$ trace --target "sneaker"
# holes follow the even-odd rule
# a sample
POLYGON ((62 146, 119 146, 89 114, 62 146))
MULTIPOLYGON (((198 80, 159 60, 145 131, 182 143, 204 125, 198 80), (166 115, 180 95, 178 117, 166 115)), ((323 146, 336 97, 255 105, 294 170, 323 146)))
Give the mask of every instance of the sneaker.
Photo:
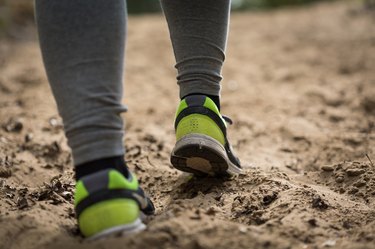
POLYGON ((176 139, 176 144, 171 155, 171 162, 174 167, 182 171, 189 172, 199 176, 203 176, 208 175, 215 176, 236 175, 242 173, 242 169, 239 159, 234 155, 233 150, 228 141, 226 132, 227 124, 232 124, 232 122, 228 117, 222 116, 214 102, 208 97, 204 95, 191 95, 182 100, 179 105, 176 115, 175 123, 176 139))
POLYGON ((81 232, 86 238, 95 239, 106 236, 110 234, 117 233, 129 234, 143 230, 145 227, 141 219, 141 214, 150 215, 154 213, 155 209, 151 200, 147 197, 139 186, 137 179, 132 173, 128 178, 116 170, 112 169, 107 169, 83 177, 76 183, 75 202, 75 209, 79 227, 81 232))

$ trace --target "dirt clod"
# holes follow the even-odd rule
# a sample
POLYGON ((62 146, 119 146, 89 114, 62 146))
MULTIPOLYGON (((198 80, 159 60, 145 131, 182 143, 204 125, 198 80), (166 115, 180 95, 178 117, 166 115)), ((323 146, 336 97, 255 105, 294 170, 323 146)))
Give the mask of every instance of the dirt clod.
POLYGON ((17 206, 19 209, 23 209, 29 206, 27 199, 25 197, 21 197, 19 198, 18 198, 17 202, 17 206))
POLYGON ((324 210, 328 208, 329 206, 319 195, 315 195, 313 198, 312 203, 312 207, 317 209, 324 210))
POLYGON ((12 172, 11 169, 4 167, 0 166, 0 178, 8 178, 12 176, 12 172))
POLYGON ((337 176, 335 179, 335 180, 337 183, 341 183, 345 181, 345 178, 342 176, 337 176))
POLYGON ((325 165, 320 168, 324 171, 329 172, 330 172, 334 171, 334 167, 330 165, 325 165))
POLYGON ((3 126, 4 130, 8 132, 20 132, 23 128, 23 123, 19 120, 21 119, 15 118, 10 118, 3 126))
POLYGON ((346 171, 347 175, 352 177, 353 176, 358 176, 366 172, 365 171, 364 169, 360 169, 356 168, 354 169, 347 169, 346 171))
POLYGON ((278 195, 276 192, 274 192, 270 195, 265 195, 263 198, 263 203, 264 205, 268 205, 275 201, 277 199, 278 195))

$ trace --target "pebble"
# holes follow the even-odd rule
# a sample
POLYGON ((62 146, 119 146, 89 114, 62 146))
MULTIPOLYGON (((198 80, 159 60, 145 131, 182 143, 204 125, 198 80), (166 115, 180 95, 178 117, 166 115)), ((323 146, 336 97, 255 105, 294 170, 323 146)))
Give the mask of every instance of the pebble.
POLYGON ((336 245, 336 241, 334 240, 329 240, 325 241, 322 245, 324 247, 332 247, 336 245))
POLYGON ((330 165, 323 165, 321 168, 321 170, 328 172, 332 172, 334 169, 334 167, 330 165))
POLYGON ((335 181, 338 183, 340 183, 344 182, 344 177, 343 176, 340 176, 336 177, 335 181))
POLYGON ((240 232, 243 233, 247 233, 248 230, 246 226, 240 226, 239 229, 240 232))
POLYGON ((25 135, 25 139, 24 139, 26 143, 31 141, 33 138, 33 134, 32 133, 28 133, 25 135))
POLYGON ((19 209, 23 209, 29 206, 27 199, 25 197, 21 197, 17 199, 17 205, 19 209))
POLYGON ((360 180, 358 181, 353 184, 354 186, 359 188, 365 186, 366 185, 366 181, 364 180, 360 180))
POLYGON ((23 123, 18 119, 14 119, 12 118, 7 122, 8 123, 4 125, 4 129, 8 132, 20 132, 23 128, 23 123))
POLYGON ((356 187, 352 187, 348 192, 350 194, 354 194, 358 192, 360 190, 356 187))
POLYGON ((0 178, 10 178, 8 177, 12 176, 12 171, 8 168, 0 168, 0 178))
POLYGON ((340 188, 339 191, 341 194, 345 193, 347 191, 343 188, 340 188))
POLYGON ((357 169, 356 168, 352 169, 347 169, 346 172, 348 176, 358 176, 366 172, 364 171, 366 170, 361 169, 357 169))

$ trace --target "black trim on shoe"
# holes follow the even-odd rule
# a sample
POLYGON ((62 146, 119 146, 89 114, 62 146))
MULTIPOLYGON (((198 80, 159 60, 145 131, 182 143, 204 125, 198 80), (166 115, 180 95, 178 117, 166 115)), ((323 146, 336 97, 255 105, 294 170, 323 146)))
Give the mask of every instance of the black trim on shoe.
POLYGON ((228 141, 226 137, 226 142, 224 147, 228 156, 229 160, 238 167, 241 168, 242 168, 241 165, 239 158, 235 156, 232 150, 231 146, 228 141))
POLYGON ((84 177, 88 175, 91 175, 97 172, 105 170, 109 170, 114 169, 118 171, 124 175, 124 177, 128 178, 131 174, 128 168, 124 159, 124 155, 120 155, 122 156, 117 156, 99 159, 88 162, 78 165, 75 166, 75 173, 76 179, 77 181, 84 177))

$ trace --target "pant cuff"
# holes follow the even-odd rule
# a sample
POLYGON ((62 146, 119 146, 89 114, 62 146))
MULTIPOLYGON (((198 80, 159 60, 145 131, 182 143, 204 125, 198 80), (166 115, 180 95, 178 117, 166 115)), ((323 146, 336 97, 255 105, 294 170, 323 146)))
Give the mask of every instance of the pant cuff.
POLYGON ((213 83, 192 82, 191 82, 187 83, 179 83, 180 89, 180 98, 182 98, 190 94, 194 94, 197 93, 207 95, 220 96, 221 87, 219 84, 213 83))
POLYGON ((76 165, 82 164, 88 162, 99 159, 111 157, 124 155, 125 152, 123 144, 123 132, 111 131, 104 131, 99 133, 97 132, 88 132, 82 133, 73 137, 68 140, 70 148, 71 146, 74 163, 76 165))

